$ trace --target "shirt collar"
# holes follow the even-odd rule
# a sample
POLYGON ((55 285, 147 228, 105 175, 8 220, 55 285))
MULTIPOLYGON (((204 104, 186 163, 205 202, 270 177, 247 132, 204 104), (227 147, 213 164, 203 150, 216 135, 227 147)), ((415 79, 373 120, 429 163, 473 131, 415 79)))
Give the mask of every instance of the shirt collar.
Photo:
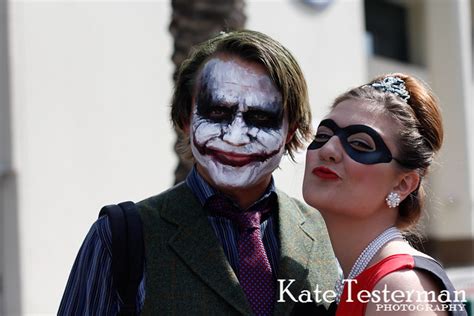
MULTIPOLYGON (((186 183, 198 199, 202 206, 204 205, 209 198, 217 194, 222 194, 214 188, 201 176, 197 170, 196 165, 194 165, 192 169, 188 175, 186 179, 186 183)), ((252 206, 258 203, 267 198, 274 193, 276 196, 276 190, 274 182, 273 175, 270 182, 262 196, 255 202, 252 206)))

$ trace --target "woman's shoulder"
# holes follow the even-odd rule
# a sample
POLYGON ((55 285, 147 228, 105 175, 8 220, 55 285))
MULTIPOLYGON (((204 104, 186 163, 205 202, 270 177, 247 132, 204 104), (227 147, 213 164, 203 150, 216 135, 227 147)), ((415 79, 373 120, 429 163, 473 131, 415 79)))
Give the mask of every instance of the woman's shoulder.
MULTIPOLYGON (((390 316, 401 315, 434 315, 438 316, 443 315, 448 315, 448 313, 443 307, 443 303, 436 299, 442 289, 439 285, 431 273, 427 271, 415 269, 403 269, 388 274, 377 283, 374 290, 380 293, 387 293, 388 302, 384 302, 383 307, 390 307, 386 311, 390 316), (395 302, 399 310, 393 309, 395 302)), ((385 312, 380 310, 380 304, 369 303, 366 312, 366 316, 375 315, 383 315, 385 312)))
POLYGON ((392 285, 397 287, 404 286, 409 288, 413 288, 413 286, 434 288, 439 287, 439 278, 443 279, 447 278, 446 274, 441 264, 433 258, 426 254, 412 247, 408 244, 404 242, 401 246, 400 243, 393 248, 388 250, 384 255, 384 259, 380 261, 381 267, 390 266, 394 267, 392 271, 379 280, 379 283, 383 281, 387 282, 387 286, 392 285))
POLYGON ((439 281, 441 275, 446 275, 440 263, 428 255, 409 246, 402 249, 397 249, 402 253, 393 253, 386 256, 383 260, 379 261, 378 270, 385 270, 384 276, 379 278, 373 290, 381 290, 385 288, 389 290, 439 291, 443 289, 439 281))
POLYGON ((435 291, 439 291, 440 289, 436 281, 431 273, 425 270, 413 269, 404 269, 400 270, 394 271, 385 276, 375 285, 374 290, 381 290, 385 289, 390 290, 402 290, 400 291, 408 290, 410 291, 415 290, 428 291, 432 290, 435 291))
MULTIPOLYGON (((403 310, 400 310, 401 314, 408 315, 412 312, 418 316, 422 310, 424 315, 448 315, 448 313, 443 307, 443 303, 438 300, 438 296, 445 287, 444 281, 440 283, 440 276, 445 275, 443 268, 438 262, 429 256, 413 248, 409 253, 390 256, 388 259, 397 260, 404 258, 403 260, 410 260, 412 265, 388 273, 377 282, 373 290, 379 293, 387 293, 387 296, 392 303, 396 301, 401 306, 407 307, 403 310)), ((366 315, 381 315, 380 305, 368 303, 366 315)), ((393 311, 388 311, 391 316, 398 315, 393 311)))

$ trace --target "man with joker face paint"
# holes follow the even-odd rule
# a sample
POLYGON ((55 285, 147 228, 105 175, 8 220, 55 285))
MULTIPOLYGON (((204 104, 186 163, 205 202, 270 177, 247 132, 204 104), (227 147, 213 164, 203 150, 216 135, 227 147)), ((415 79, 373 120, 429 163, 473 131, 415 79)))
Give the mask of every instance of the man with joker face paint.
MULTIPOLYGON (((185 136, 180 148, 194 160, 195 164, 186 180, 165 192, 135 204, 143 225, 145 267, 136 300, 136 312, 147 314, 281 315, 310 313, 314 315, 326 315, 328 303, 306 297, 305 303, 294 301, 303 290, 309 293, 333 289, 337 275, 337 267, 324 223, 319 213, 276 189, 272 174, 286 152, 292 157, 295 150, 302 148, 312 135, 310 125, 311 118, 305 81, 301 70, 292 55, 282 45, 265 35, 254 31, 240 31, 224 33, 198 46, 181 67, 174 91, 171 114, 174 125, 185 136)), ((101 253, 99 248, 108 246, 94 244, 81 250, 79 262, 90 261, 87 267, 74 266, 60 309, 60 314, 66 314, 91 292, 90 284, 99 284, 104 303, 100 308, 114 312, 121 308, 112 283, 105 284, 111 272, 97 273, 102 279, 81 284, 77 271, 105 270, 103 260, 95 260, 91 253, 101 253)), ((101 230, 108 231, 108 217, 101 217, 92 228, 100 234, 101 230)), ((88 311, 99 311, 99 307, 91 306, 88 311)))
POLYGON ((207 61, 201 72, 200 83, 200 89, 196 94, 191 122, 191 146, 193 154, 198 163, 198 171, 215 185, 229 191, 232 195, 233 190, 250 190, 257 186, 262 186, 263 191, 268 184, 272 172, 278 165, 285 150, 285 144, 292 137, 288 133, 288 119, 283 110, 281 93, 277 89, 263 67, 255 63, 246 62, 236 57, 232 57, 221 54, 207 61))

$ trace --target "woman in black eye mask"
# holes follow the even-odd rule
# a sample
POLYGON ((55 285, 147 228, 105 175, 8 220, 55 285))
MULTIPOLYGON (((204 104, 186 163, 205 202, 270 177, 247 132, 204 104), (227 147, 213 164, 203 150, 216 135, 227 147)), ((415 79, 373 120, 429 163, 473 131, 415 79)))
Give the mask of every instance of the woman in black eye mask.
POLYGON ((353 89, 339 96, 334 102, 330 112, 319 125, 314 140, 308 148, 303 189, 303 195, 306 202, 320 211, 326 222, 333 247, 345 277, 335 287, 335 300, 338 304, 336 316, 389 315, 466 315, 463 305, 458 302, 464 298, 453 287, 440 265, 427 255, 416 250, 404 239, 404 235, 414 233, 422 211, 424 199, 423 179, 427 173, 433 158, 440 148, 443 140, 442 120, 437 100, 428 87, 412 77, 404 74, 389 74, 375 79, 367 84, 353 89))

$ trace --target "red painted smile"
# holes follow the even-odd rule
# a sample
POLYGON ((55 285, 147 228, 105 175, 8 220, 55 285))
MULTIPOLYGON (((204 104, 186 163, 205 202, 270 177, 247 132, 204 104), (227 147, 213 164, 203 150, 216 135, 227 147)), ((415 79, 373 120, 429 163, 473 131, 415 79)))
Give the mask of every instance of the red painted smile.
POLYGON ((194 145, 202 155, 206 155, 210 156, 221 164, 228 165, 235 167, 240 167, 244 166, 253 162, 263 162, 270 158, 279 152, 280 150, 278 149, 270 153, 256 154, 243 154, 230 152, 226 152, 215 149, 212 149, 205 146, 201 146, 194 140, 194 145))
POLYGON ((264 155, 247 155, 221 151, 215 150, 207 149, 208 155, 212 156, 216 160, 222 164, 234 166, 239 167, 249 164, 256 161, 261 161, 265 160, 264 155))

